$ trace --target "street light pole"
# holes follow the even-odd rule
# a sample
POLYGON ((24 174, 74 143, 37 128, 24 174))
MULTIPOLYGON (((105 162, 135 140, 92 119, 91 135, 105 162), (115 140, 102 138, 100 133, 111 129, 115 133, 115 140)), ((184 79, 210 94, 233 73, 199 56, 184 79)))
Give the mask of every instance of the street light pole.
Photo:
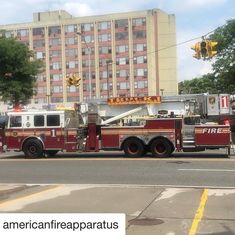
POLYGON ((87 43, 86 45, 88 50, 88 72, 89 86, 89 98, 91 101, 92 96, 91 98, 92 93, 92 89, 91 78, 91 48, 87 46, 87 43))
POLYGON ((108 60, 106 61, 107 75, 107 99, 109 99, 109 64, 113 63, 112 62, 112 60, 108 60))
POLYGON ((91 49, 88 45, 84 37, 84 41, 82 37, 83 35, 83 34, 79 32, 77 32, 77 35, 81 36, 82 42, 84 42, 86 47, 88 51, 88 72, 89 88, 89 98, 91 101, 92 96, 91 98, 92 94, 92 90, 91 75, 91 49))
POLYGON ((161 96, 163 96, 164 89, 160 89, 161 93, 161 96))

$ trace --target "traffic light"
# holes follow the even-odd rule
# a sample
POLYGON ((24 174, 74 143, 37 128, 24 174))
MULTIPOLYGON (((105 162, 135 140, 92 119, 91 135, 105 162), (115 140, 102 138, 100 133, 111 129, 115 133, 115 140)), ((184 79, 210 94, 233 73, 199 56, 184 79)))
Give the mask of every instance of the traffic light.
POLYGON ((196 53, 192 56, 195 57, 197 59, 201 59, 201 56, 204 59, 209 59, 216 55, 217 53, 216 47, 218 43, 218 42, 213 41, 209 40, 204 40, 204 39, 200 42, 198 42, 191 47, 196 53))
POLYGON ((66 78, 66 82, 67 86, 72 86, 73 85, 77 87, 81 85, 80 84, 81 78, 78 77, 74 75, 70 76, 67 76, 66 78))
POLYGON ((194 58, 199 59, 201 58, 200 49, 200 43, 198 42, 192 46, 191 49, 192 49, 196 52, 195 53, 193 56, 194 58))
POLYGON ((66 82, 67 86, 69 86, 73 85, 73 78, 71 76, 67 76, 66 78, 66 82))
POLYGON ((201 56, 205 58, 209 57, 208 50, 208 41, 206 40, 202 40, 204 41, 200 42, 200 52, 201 56))
POLYGON ((73 78, 73 85, 75 85, 77 87, 81 86, 80 85, 81 78, 80 77, 76 77, 74 74, 72 78, 73 78))
POLYGON ((208 41, 208 54, 209 58, 211 58, 217 54, 216 45, 217 47, 218 42, 212 41, 208 41))

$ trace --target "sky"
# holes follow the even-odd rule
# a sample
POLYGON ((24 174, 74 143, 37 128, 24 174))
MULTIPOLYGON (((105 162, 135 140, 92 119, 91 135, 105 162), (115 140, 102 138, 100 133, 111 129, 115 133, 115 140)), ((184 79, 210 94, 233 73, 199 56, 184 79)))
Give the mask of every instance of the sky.
POLYGON ((205 35, 217 28, 225 24, 227 20, 235 18, 235 0, 7 0, 9 1, 0 0, 1 6, 1 10, 0 25, 19 23, 32 22, 33 17, 33 13, 38 12, 57 10, 65 10, 77 17, 82 16, 97 15, 150 9, 157 8, 169 14, 174 14, 176 18, 176 28, 177 44, 181 44, 177 46, 177 72, 178 82, 185 80, 189 80, 207 73, 211 71, 211 62, 200 60, 193 58, 194 51, 190 47, 200 40, 201 36, 205 35), (199 38, 187 43, 182 43, 195 38, 199 38))

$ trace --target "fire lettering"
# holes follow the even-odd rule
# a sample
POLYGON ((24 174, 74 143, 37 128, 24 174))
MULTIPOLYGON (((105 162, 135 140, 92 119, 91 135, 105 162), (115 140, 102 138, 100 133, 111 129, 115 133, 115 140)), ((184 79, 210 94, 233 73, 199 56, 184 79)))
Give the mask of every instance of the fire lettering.
POLYGON ((206 133, 210 134, 219 133, 223 133, 223 132, 222 128, 203 128, 203 134, 206 133))

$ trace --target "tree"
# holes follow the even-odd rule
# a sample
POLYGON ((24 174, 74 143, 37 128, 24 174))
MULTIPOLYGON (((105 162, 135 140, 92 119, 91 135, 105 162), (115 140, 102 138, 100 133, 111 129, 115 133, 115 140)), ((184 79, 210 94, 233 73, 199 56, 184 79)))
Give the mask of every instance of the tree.
POLYGON ((9 38, 1 37, 0 40, 0 93, 1 99, 5 102, 10 102, 16 106, 27 103, 29 99, 33 96, 34 92, 34 88, 36 80, 36 76, 40 71, 42 67, 41 61, 33 60, 33 52, 29 50, 27 46, 13 38, 9 38))
POLYGON ((218 90, 217 86, 217 82, 216 84, 215 81, 213 74, 206 74, 208 75, 204 75, 200 78, 195 78, 191 80, 186 80, 179 83, 179 93, 182 94, 193 94, 208 93, 206 92, 213 93, 218 93, 217 90, 218 90))
POLYGON ((220 85, 221 91, 227 93, 235 93, 235 19, 227 21, 226 25, 223 26, 216 29, 214 33, 210 35, 210 39, 211 39, 218 42, 218 49, 217 47, 218 53, 216 59, 216 60, 212 66, 213 66, 213 75, 214 75, 216 80, 217 80, 218 85, 220 85))
POLYGON ((216 29, 213 34, 210 35, 209 39, 213 41, 218 41, 217 50, 218 52, 216 58, 215 56, 215 61, 212 65, 212 73, 206 74, 201 77, 190 80, 184 81, 179 83, 179 93, 182 94, 207 93, 205 92, 214 93, 224 93, 235 94, 235 19, 227 21, 225 25, 216 29))

